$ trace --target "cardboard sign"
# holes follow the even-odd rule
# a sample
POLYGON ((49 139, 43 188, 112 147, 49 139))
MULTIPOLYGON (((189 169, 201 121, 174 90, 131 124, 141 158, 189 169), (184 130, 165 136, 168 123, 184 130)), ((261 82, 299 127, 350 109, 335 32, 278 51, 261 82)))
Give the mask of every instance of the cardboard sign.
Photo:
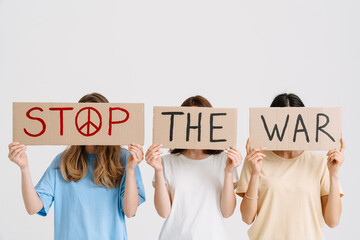
POLYGON ((157 143, 162 144, 166 148, 195 149, 225 149, 231 146, 236 146, 237 142, 237 109, 231 108, 217 108, 195 107, 154 107, 153 136, 153 143, 157 143))
POLYGON ((340 148, 340 141, 342 133, 341 108, 316 108, 294 107, 286 107, 282 108, 250 108, 250 135, 252 147, 265 147, 269 150, 329 150, 335 148, 340 148))
POLYGON ((126 103, 13 103, 13 141, 29 145, 124 145, 133 143, 144 144, 144 104, 126 103))

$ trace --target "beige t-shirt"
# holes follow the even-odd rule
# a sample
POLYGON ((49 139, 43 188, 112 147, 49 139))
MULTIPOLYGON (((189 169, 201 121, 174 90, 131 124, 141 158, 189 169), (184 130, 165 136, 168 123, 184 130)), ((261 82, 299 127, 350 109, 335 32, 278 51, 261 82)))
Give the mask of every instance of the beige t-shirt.
MULTIPOLYGON (((316 240, 324 239, 323 232, 323 219, 321 203, 321 196, 329 194, 330 181, 326 157, 318 153, 309 151, 305 151, 295 158, 289 159, 282 158, 271 151, 263 151, 266 156, 263 160, 262 168, 259 180, 258 201, 258 207, 256 219, 248 232, 250 240, 316 240)), ((237 188, 235 192, 243 198, 249 184, 251 173, 249 161, 245 161, 237 188)))

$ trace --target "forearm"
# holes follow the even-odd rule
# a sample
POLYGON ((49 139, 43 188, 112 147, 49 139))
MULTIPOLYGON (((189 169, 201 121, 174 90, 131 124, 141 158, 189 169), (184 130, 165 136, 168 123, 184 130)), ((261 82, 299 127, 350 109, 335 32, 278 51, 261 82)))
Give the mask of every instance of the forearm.
POLYGON ((43 204, 40 198, 35 190, 34 186, 32 182, 30 171, 28 167, 21 169, 21 179, 22 193, 23 199, 25 206, 26 209, 29 214, 32 215, 38 212, 43 208, 43 204))
POLYGON ((155 188, 154 201, 155 207, 158 213, 161 217, 166 218, 169 216, 171 209, 171 202, 169 194, 165 181, 162 169, 161 171, 155 171, 155 188))
POLYGON ((234 192, 233 177, 233 173, 226 173, 225 171, 224 184, 221 194, 220 205, 220 206, 223 217, 227 218, 231 216, 233 213, 236 206, 236 197, 234 192))
POLYGON ((325 221, 329 227, 335 227, 339 222, 341 214, 342 208, 342 206, 340 196, 340 190, 338 176, 336 175, 330 175, 330 189, 326 206, 324 217, 325 221))
POLYGON ((128 168, 126 172, 125 191, 123 201, 123 211, 127 217, 131 217, 135 215, 136 213, 139 201, 139 197, 137 187, 136 181, 135 170, 129 169, 128 168))
POLYGON ((241 203, 240 209, 242 216, 243 221, 248 224, 251 224, 254 220, 256 216, 257 212, 257 201, 258 193, 259 175, 253 174, 251 176, 247 191, 244 193, 247 195, 243 197, 243 199, 241 203), (247 196, 253 199, 248 199, 246 196, 247 196))

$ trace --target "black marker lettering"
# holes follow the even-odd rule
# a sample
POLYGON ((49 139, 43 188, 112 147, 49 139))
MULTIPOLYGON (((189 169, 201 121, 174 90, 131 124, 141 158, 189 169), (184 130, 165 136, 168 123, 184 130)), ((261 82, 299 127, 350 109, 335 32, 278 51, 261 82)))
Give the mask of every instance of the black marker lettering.
POLYGON ((289 113, 286 118, 285 124, 281 134, 280 136, 279 130, 277 125, 276 123, 273 129, 271 135, 268 128, 266 121, 263 115, 261 115, 261 118, 265 129, 267 134, 270 141, 272 141, 273 138, 276 132, 276 134, 280 142, 282 142, 288 124, 289 118, 289 113))
POLYGON ((334 143, 335 141, 335 140, 329 133, 322 129, 324 128, 328 125, 329 121, 329 117, 326 114, 320 113, 317 114, 316 123, 316 142, 318 142, 318 138, 319 132, 320 131, 327 135, 334 143), (321 126, 319 126, 320 115, 321 116, 322 116, 326 118, 326 122, 321 126))
POLYGON ((305 133, 306 141, 309 142, 309 138, 308 133, 306 128, 302 117, 300 113, 297 118, 296 124, 294 132, 293 141, 294 143, 296 140, 296 136, 298 132, 303 132, 305 133), (302 129, 298 129, 299 123, 299 121, 300 123, 301 121, 302 129))
POLYGON ((186 137, 186 141, 189 141, 190 129, 198 129, 198 142, 202 141, 201 140, 201 119, 202 115, 201 111, 198 115, 198 125, 196 126, 190 126, 190 113, 187 113, 187 120, 186 137))
POLYGON ((164 115, 168 115, 172 116, 170 118, 170 132, 169 141, 171 142, 173 140, 173 136, 174 122, 174 116, 177 115, 184 115, 184 112, 163 112, 160 114, 164 115))
POLYGON ((220 126, 214 126, 213 124, 213 120, 214 116, 225 116, 228 114, 224 113, 211 113, 210 116, 210 142, 225 142, 228 140, 224 139, 213 139, 213 130, 216 129, 221 129, 224 127, 220 126))

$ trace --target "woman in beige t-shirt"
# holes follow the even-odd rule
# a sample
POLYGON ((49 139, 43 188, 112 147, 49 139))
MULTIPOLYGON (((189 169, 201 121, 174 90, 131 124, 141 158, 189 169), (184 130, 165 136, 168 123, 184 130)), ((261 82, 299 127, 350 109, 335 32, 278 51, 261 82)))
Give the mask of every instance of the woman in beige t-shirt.
MULTIPOLYGON (((246 145, 247 154, 236 191, 237 194, 243 198, 240 209, 244 223, 253 224, 248 232, 249 238, 253 240, 315 240, 324 239, 323 232, 323 218, 329 227, 335 227, 339 222, 341 211, 341 199, 342 194, 338 178, 339 169, 344 160, 344 143, 341 139, 341 150, 333 149, 324 156, 318 153, 309 151, 267 151, 263 148, 250 148, 250 138, 246 145)), ((293 94, 281 94, 274 99, 270 107, 305 107, 299 97, 293 94)))

